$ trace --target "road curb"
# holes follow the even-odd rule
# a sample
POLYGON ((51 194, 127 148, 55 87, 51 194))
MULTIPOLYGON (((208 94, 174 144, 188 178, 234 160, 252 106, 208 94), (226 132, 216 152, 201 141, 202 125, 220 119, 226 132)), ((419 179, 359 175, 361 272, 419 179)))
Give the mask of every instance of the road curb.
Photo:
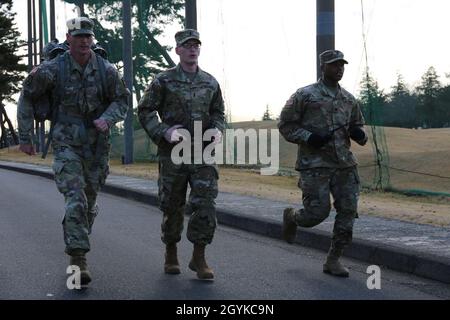
MULTIPOLYGON (((354 238, 351 246, 345 251, 345 256, 352 258, 382 267, 386 267, 397 271, 404 272, 450 284, 450 259, 432 254, 426 253, 411 249, 396 247, 358 238, 354 238)), ((217 219, 220 224, 277 239, 281 239, 281 226, 280 222, 269 219, 251 217, 227 210, 217 208, 217 219)), ((319 230, 312 229, 298 228, 295 243, 304 246, 310 247, 324 251, 328 250, 331 239, 330 233, 319 230)), ((136 201, 154 206, 158 206, 158 199, 157 195, 114 185, 107 184, 102 188, 102 192, 136 201)), ((0 164, 0 168, 27 174, 53 179, 53 173, 28 168, 24 168, 0 164)))

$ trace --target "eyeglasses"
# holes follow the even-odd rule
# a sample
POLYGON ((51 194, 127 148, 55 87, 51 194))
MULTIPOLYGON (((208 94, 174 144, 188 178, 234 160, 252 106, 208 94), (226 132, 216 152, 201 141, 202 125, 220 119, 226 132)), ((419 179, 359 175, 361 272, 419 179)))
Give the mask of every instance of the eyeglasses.
POLYGON ((198 43, 185 43, 181 45, 183 48, 188 49, 192 49, 190 48, 196 49, 196 50, 200 48, 202 46, 198 43))

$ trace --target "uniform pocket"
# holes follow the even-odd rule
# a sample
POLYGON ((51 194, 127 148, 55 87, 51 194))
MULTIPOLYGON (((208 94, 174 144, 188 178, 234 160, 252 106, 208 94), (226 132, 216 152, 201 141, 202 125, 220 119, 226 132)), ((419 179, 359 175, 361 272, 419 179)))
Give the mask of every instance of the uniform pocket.
POLYGON ((64 194, 68 191, 67 183, 66 182, 64 178, 63 172, 64 166, 65 165, 64 161, 54 161, 52 168, 54 172, 54 179, 57 187, 60 192, 64 194))
POLYGON ((78 109, 78 104, 77 106, 79 91, 80 93, 80 88, 72 87, 65 87, 63 92, 63 96, 61 98, 62 103, 65 107, 67 111, 75 113, 77 113, 78 109))
POLYGON ((83 188, 86 186, 83 173, 83 169, 81 163, 77 161, 72 161, 63 159, 65 160, 56 160, 52 167, 55 173, 54 175, 54 179, 58 189, 63 195, 70 191, 85 189, 83 188))

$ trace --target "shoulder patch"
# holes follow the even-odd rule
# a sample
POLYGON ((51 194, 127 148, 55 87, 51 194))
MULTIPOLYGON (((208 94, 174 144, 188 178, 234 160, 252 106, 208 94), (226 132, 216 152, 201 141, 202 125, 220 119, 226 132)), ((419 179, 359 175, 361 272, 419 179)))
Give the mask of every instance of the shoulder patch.
POLYGON ((292 106, 294 103, 294 97, 292 96, 286 101, 285 105, 288 106, 292 106))

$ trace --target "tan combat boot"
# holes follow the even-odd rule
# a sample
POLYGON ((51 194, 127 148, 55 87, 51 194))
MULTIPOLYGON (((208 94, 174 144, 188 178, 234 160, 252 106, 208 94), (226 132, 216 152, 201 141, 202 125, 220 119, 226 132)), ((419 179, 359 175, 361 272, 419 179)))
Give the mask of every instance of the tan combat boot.
POLYGON ((349 270, 345 267, 339 262, 339 258, 342 256, 343 250, 344 249, 332 249, 330 248, 327 258, 326 262, 323 266, 323 272, 329 274, 340 277, 349 277, 349 270))
POLYGON ((174 244, 167 244, 166 247, 165 257, 164 272, 168 274, 180 274, 180 267, 177 256, 177 248, 176 243, 172 243, 174 244))
POLYGON ((215 277, 214 276, 213 270, 209 268, 205 260, 205 245, 195 244, 194 245, 194 249, 192 258, 189 264, 189 268, 193 271, 197 273, 197 277, 200 279, 205 280, 211 280, 215 277))
POLYGON ((87 268, 87 263, 86 259, 85 252, 81 250, 74 250, 70 255, 70 265, 74 265, 79 267, 80 269, 80 281, 81 286, 85 286, 92 281, 91 275, 87 268))
POLYGON ((297 225, 295 221, 295 212, 294 208, 286 208, 283 213, 283 221, 282 236, 284 240, 291 244, 294 243, 295 237, 296 237, 297 225))

